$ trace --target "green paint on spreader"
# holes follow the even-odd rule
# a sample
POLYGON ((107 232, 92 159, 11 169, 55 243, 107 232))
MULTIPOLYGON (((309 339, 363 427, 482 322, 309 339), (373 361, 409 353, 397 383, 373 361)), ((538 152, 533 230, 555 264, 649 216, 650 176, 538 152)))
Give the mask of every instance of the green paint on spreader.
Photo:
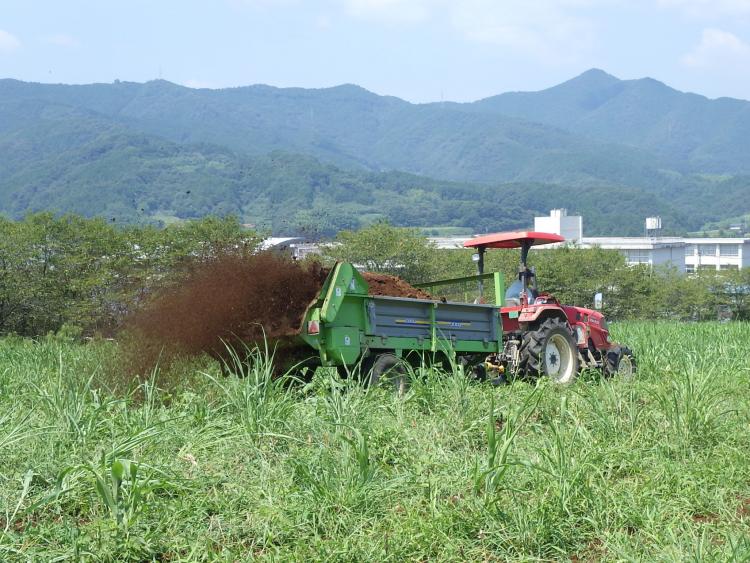
MULTIPOLYGON (((354 365, 369 351, 391 351, 400 355, 410 351, 441 352, 450 357, 464 353, 496 353, 502 350, 502 329, 499 308, 495 305, 454 303, 420 299, 374 296, 368 296, 368 284, 352 264, 341 261, 331 270, 316 300, 310 304, 305 314, 300 338, 317 351, 324 366, 354 365)), ((504 286, 500 274, 491 274, 495 279, 496 288, 504 286)))

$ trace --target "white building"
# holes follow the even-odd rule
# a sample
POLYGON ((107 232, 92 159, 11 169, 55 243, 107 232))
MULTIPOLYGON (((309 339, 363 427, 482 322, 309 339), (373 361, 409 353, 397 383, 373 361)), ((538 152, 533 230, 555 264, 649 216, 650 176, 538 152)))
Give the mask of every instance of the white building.
POLYGON ((436 248, 441 249, 462 249, 465 241, 469 240, 471 237, 470 235, 457 237, 456 236, 448 237, 428 237, 428 239, 436 248))
POLYGON ((644 264, 651 266, 664 266, 671 265, 681 272, 686 272, 685 239, 669 238, 633 237, 582 237, 578 245, 584 248, 599 247, 603 249, 619 250, 624 255, 629 265, 644 264))
MULTIPOLYGON (((679 237, 584 237, 578 234, 582 228, 582 218, 578 216, 568 216, 565 210, 553 209, 548 217, 535 217, 535 230, 560 234, 566 237, 567 241, 576 241, 579 246, 587 248, 597 246, 602 248, 619 250, 624 254, 629 264, 647 264, 654 266, 671 264, 680 271, 691 273, 701 269, 724 270, 738 269, 750 267, 750 238, 701 238, 679 237)), ((659 220, 658 228, 662 227, 659 220)))
POLYGON ((685 238, 685 265, 687 272, 694 272, 702 269, 719 270, 735 270, 750 267, 750 238, 685 238))
POLYGON ((290 250, 294 245, 303 241, 303 239, 299 237, 272 237, 262 240, 258 247, 262 251, 268 251, 285 252, 290 250))
POLYGON ((534 222, 534 231, 553 233, 562 235, 569 242, 577 242, 581 240, 582 236, 582 216, 569 216, 566 209, 562 208, 560 209, 552 209, 549 217, 535 217, 534 222))
POLYGON ((311 256, 317 255, 318 256, 322 255, 324 245, 317 243, 313 243, 307 242, 305 243, 300 243, 293 245, 293 255, 295 259, 301 260, 311 256))
POLYGON ((263 251, 271 251, 283 254, 287 254, 296 259, 300 260, 312 255, 318 255, 322 253, 321 245, 316 243, 306 242, 302 237, 271 237, 262 241, 258 248, 263 251))

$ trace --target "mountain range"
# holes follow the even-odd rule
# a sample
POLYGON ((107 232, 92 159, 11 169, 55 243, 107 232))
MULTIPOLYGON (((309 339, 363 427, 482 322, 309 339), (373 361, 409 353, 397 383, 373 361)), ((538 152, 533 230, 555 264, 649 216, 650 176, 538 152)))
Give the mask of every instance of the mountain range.
POLYGON ((352 84, 323 89, 281 88, 260 85, 219 90, 193 89, 166 82, 57 85, 0 80, 0 210, 14 217, 40 208, 108 216, 117 221, 171 221, 213 213, 230 213, 280 234, 305 231, 328 234, 385 217, 396 224, 426 227, 463 226, 476 232, 528 226, 532 217, 559 205, 583 214, 587 234, 640 234, 645 216, 660 213, 668 232, 683 232, 750 211, 750 102, 725 98, 713 100, 675 90, 653 79, 621 80, 595 68, 560 85, 538 92, 511 92, 470 103, 413 104, 394 97, 377 95, 352 84))

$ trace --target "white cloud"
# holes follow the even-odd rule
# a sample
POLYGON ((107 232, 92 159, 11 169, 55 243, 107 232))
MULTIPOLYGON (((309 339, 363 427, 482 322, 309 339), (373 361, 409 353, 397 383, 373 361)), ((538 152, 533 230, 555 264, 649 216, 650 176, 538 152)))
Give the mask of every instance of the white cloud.
MULTIPOLYGON (((452 31, 468 41, 487 44, 500 49, 508 49, 513 55, 529 57, 550 64, 573 62, 592 49, 595 40, 594 9, 629 0, 324 0, 324 5, 342 11, 351 18, 388 25, 408 26, 437 25, 448 33, 452 31)), ((301 0, 229 0, 240 5, 258 7, 284 7, 301 0)), ((316 27, 326 29, 330 24, 330 18, 323 16, 312 22, 316 27)), ((681 0, 646 0, 650 2, 681 0)), ((717 0, 728 2, 733 0, 717 0)))
POLYGON ((15 36, 8 32, 0 29, 0 53, 9 53, 14 51, 20 47, 21 43, 19 39, 15 36))
POLYGON ((237 8, 243 8, 247 7, 259 9, 267 9, 281 7, 288 7, 299 3, 300 0, 229 0, 229 4, 237 8))
POLYGON ((703 30, 700 42, 688 53, 682 57, 681 62, 685 67, 700 69, 719 70, 727 70, 731 73, 742 72, 750 72, 750 45, 732 33, 718 29, 710 28, 703 30))
POLYGON ((324 15, 318 15, 315 19, 315 25, 317 29, 323 30, 327 30, 333 28, 333 23, 331 17, 323 14, 324 15))
POLYGON ((706 18, 715 19, 719 17, 730 16, 750 16, 750 0, 657 0, 660 6, 676 8, 691 17, 704 19, 706 18))
POLYGON ((344 0, 345 7, 350 15, 365 19, 373 19, 392 23, 417 22, 427 19, 433 9, 444 3, 440 0, 344 0))
POLYGON ((612 2, 616 0, 371 0, 340 0, 350 15, 358 18, 393 23, 417 24, 429 20, 440 21, 468 40, 510 49, 522 55, 527 55, 551 63, 563 62, 575 58, 593 43, 594 27, 590 20, 579 12, 584 8, 612 2))
POLYGON ((451 21, 455 28, 469 39, 511 49, 549 63, 565 62, 574 60, 593 44, 594 27, 591 21, 578 13, 576 9, 586 4, 578 0, 536 0, 532 1, 512 0, 501 4, 492 0, 465 0, 454 4, 451 10, 451 21))
POLYGON ((70 35, 62 33, 44 37, 44 41, 49 44, 61 47, 74 47, 80 45, 77 39, 70 35))

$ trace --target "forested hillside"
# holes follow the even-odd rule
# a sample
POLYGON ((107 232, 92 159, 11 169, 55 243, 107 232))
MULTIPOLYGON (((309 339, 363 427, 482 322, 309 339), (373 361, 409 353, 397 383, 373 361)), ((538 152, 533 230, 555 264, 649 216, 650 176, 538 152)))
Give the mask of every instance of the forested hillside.
POLYGON ((683 172, 697 172, 721 174, 750 173, 750 102, 731 98, 708 99, 699 95, 680 92, 652 79, 620 80, 600 70, 593 69, 565 83, 539 92, 519 92, 507 93, 457 107, 484 114, 489 113, 531 120, 549 126, 560 127, 572 133, 607 142, 619 143, 648 151, 670 167, 683 172))
POLYGON ((36 210, 70 211, 122 222, 172 221, 212 214, 236 214, 244 221, 278 233, 328 234, 383 218, 407 226, 460 226, 482 231, 529 226, 533 217, 559 205, 584 215, 587 234, 640 234, 644 216, 661 213, 668 232, 696 230, 708 223, 749 212, 750 179, 741 175, 748 167, 741 124, 750 102, 714 101, 674 91, 653 81, 620 81, 600 71, 594 71, 543 93, 508 94, 470 104, 413 104, 348 85, 320 90, 258 86, 220 90, 196 90, 161 81, 74 86, 44 85, 0 79, 0 210, 14 217, 36 210), (660 140, 659 117, 666 107, 675 131, 693 131, 668 147, 660 140), (717 124, 712 111, 727 105, 737 111, 717 124), (734 138, 733 152, 725 152, 716 136, 722 132, 734 138))
POLYGON ((415 105, 396 98, 379 96, 358 87, 347 85, 323 90, 287 89, 257 86, 219 90, 195 90, 162 81, 75 86, 30 84, 4 80, 0 85, 0 97, 11 103, 61 104, 92 112, 135 131, 157 135, 179 143, 211 143, 249 154, 265 154, 274 149, 307 154, 337 165, 377 170, 399 170, 449 180, 491 182, 528 180, 552 182, 656 183, 664 181, 657 162, 648 153, 627 147, 603 144, 572 135, 561 129, 499 115, 471 114, 447 106, 415 105))

